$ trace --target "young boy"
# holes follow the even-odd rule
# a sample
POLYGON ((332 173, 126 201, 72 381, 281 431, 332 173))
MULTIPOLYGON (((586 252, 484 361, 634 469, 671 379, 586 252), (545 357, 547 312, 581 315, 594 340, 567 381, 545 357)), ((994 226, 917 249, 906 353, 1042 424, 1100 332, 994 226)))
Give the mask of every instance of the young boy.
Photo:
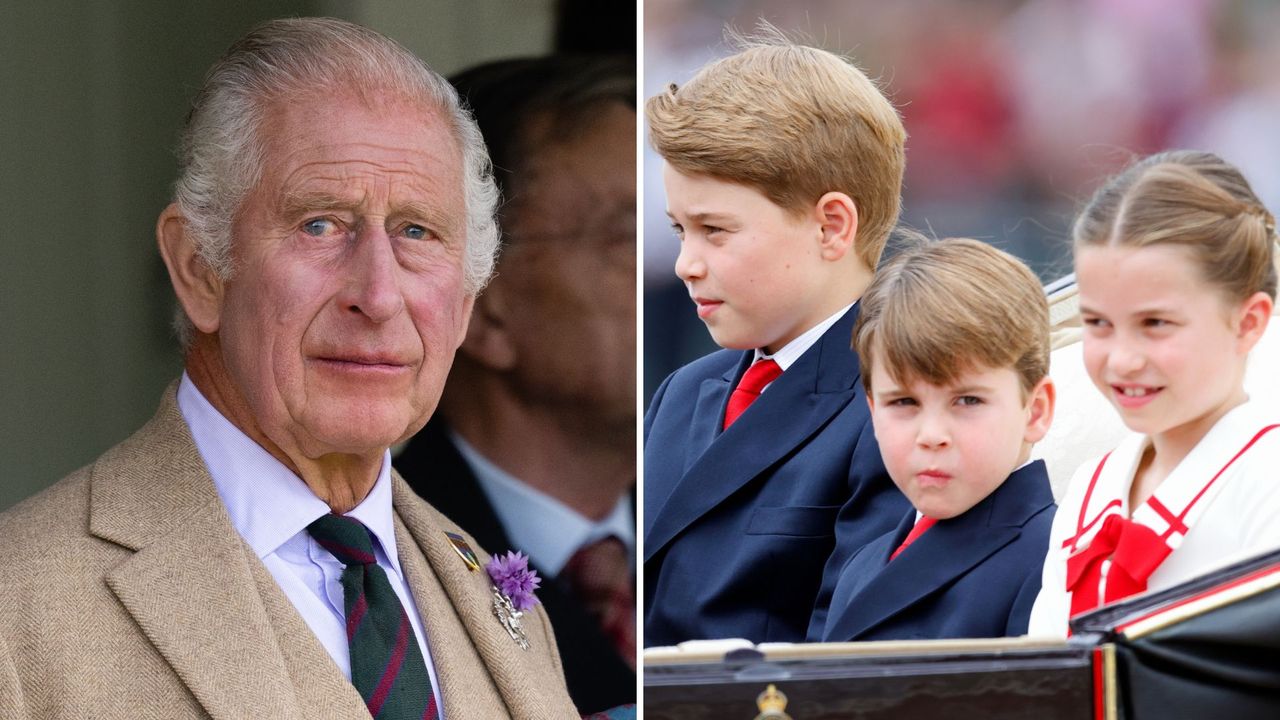
POLYGON ((885 475, 858 382, 859 362, 849 346, 858 300, 868 283, 899 212, 905 133, 897 112, 864 74, 832 53, 773 39, 703 68, 688 84, 649 99, 646 110, 652 144, 663 159, 668 212, 683 245, 675 267, 716 343, 726 348, 672 373, 656 392, 645 419, 644 638, 645 646, 668 645, 689 639, 739 637, 756 642, 803 640, 820 589, 827 558, 851 552, 890 528, 907 504, 885 475))
POLYGON ((854 343, 863 364, 863 381, 869 400, 875 433, 889 475, 914 506, 893 530, 869 543, 840 569, 828 614, 816 613, 808 634, 813 641, 994 637, 1024 634, 1037 591, 1055 507, 1043 461, 1027 462, 1032 445, 1046 434, 1052 419, 1055 393, 1047 374, 1049 357, 1048 308, 1040 284, 1026 266, 1011 256, 975 240, 946 240, 904 253, 882 269, 862 300, 854 343))

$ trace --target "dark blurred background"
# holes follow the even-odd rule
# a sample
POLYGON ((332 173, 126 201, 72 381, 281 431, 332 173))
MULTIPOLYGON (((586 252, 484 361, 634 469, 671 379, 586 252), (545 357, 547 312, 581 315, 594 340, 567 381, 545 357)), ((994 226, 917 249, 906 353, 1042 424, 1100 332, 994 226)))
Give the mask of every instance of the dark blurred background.
MULTIPOLYGON (((1240 167, 1273 212, 1280 207, 1280 3, 1272 0, 759 0, 646 0, 644 4, 644 97, 655 95, 669 82, 684 82, 709 60, 732 52, 722 35, 726 26, 749 32, 762 17, 796 39, 849 56, 882 87, 902 113, 909 133, 903 221, 928 236, 976 236, 1024 258, 1046 282, 1071 272, 1069 229, 1074 212, 1102 180, 1134 156, 1176 146, 1215 151, 1240 167)), ((676 367, 715 348, 672 270, 678 246, 665 215, 659 160, 646 145, 644 163, 644 396, 646 405, 660 381, 676 367)))
POLYGON ((134 0, 106 3, 60 0, 32 3, 4 0, 0 5, 0 464, 0 510, 56 480, 129 435, 153 413, 164 387, 179 374, 181 363, 169 327, 172 298, 166 273, 155 249, 154 222, 167 201, 176 166, 172 149, 189 102, 206 70, 229 45, 257 22, 279 16, 330 15, 365 24, 398 40, 444 75, 490 59, 546 53, 554 48, 634 51, 635 4, 619 2, 615 11, 586 13, 578 0, 329 0, 257 0, 253 2, 134 0))

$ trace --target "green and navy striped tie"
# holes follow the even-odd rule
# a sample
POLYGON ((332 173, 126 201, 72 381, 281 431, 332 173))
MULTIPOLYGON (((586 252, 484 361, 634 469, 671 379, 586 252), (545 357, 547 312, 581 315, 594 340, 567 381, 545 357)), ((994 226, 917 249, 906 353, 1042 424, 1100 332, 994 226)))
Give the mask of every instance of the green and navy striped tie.
POLYGON ((382 568, 377 565, 371 536, 363 524, 350 517, 328 514, 308 525, 308 531, 315 540, 346 566, 340 579, 343 587, 347 637, 350 651, 351 681, 364 700, 372 716, 379 720, 434 720, 438 717, 437 704, 423 657, 408 617, 382 568))

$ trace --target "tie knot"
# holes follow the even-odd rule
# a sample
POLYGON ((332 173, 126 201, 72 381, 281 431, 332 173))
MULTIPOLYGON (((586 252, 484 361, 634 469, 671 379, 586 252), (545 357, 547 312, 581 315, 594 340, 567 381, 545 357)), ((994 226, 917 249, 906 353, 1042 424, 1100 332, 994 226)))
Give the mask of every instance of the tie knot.
POLYGON ((782 374, 782 370, 776 361, 772 359, 765 359, 756 362, 747 369, 739 383, 738 390, 758 394, 768 385, 775 380, 782 374))
POLYGON ((308 525, 307 530, 316 541, 345 565, 361 565, 374 564, 376 560, 371 537, 366 527, 356 519, 331 513, 322 516, 308 525))
POLYGON ((748 368, 731 394, 726 406, 723 428, 726 429, 759 397, 762 390, 782 374, 782 369, 773 359, 764 359, 756 362, 748 368))
POLYGON ((571 579, 578 591, 596 592, 600 589, 628 585, 630 581, 630 565, 624 543, 615 536, 610 535, 582 546, 575 552, 566 565, 564 571, 571 579))

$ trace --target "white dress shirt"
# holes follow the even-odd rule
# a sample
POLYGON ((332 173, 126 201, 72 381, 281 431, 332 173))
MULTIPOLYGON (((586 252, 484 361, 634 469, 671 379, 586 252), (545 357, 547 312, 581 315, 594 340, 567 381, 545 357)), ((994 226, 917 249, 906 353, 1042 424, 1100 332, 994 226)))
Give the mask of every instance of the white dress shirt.
MULTIPOLYGON (((772 355, 766 353, 760 347, 755 350, 753 363, 765 359, 773 359, 784 372, 821 338, 823 334, 853 307, 856 301, 844 307, 818 324, 793 339, 772 355)), ((762 394, 773 383, 760 390, 762 394)))
MULTIPOLYGON (((330 512, 329 506, 315 495, 301 479, 229 421, 209 403, 184 372, 176 395, 179 407, 236 530, 252 548, 342 672, 350 679, 350 662, 341 579, 344 566, 305 531, 310 522, 330 512)), ((345 514, 362 522, 376 539, 374 546, 378 566, 382 567, 407 612, 434 688, 440 688, 418 611, 405 582, 398 558, 393 519, 390 452, 385 453, 375 486, 358 506, 345 514)), ((437 706, 443 711, 440 693, 436 692, 437 706)))
MULTIPOLYGON (((523 551, 536 566, 550 577, 556 577, 576 551, 585 545, 612 535, 623 541, 634 569, 636 537, 634 516, 630 497, 624 495, 606 518, 596 522, 556 499, 524 483, 495 465, 455 433, 451 432, 451 439, 474 473, 481 488, 489 500, 514 547, 509 549, 523 551)), ((505 554, 508 548, 487 548, 492 554, 505 554)))

